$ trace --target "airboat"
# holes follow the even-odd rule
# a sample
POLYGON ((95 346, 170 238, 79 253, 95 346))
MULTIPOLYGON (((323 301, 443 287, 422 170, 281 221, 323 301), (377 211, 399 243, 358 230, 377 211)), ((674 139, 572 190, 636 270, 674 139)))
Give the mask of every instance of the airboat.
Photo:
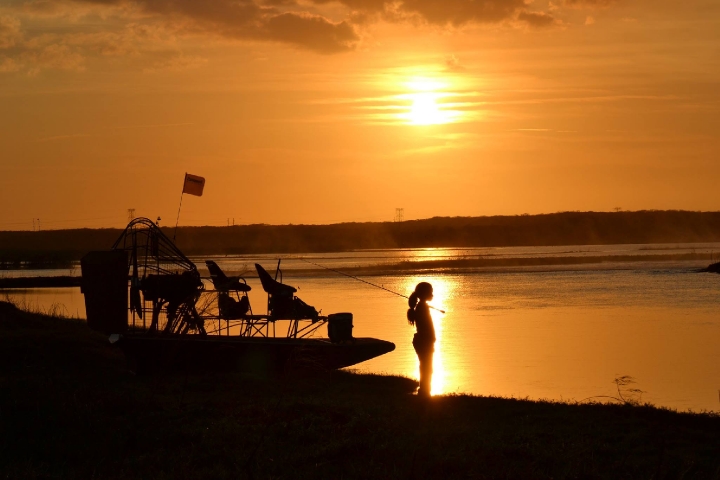
POLYGON ((210 277, 202 277, 196 265, 148 218, 136 218, 130 222, 110 250, 90 252, 81 259, 82 281, 81 291, 84 295, 88 326, 109 335, 110 341, 123 350, 131 368, 139 372, 151 372, 175 369, 238 370, 261 372, 282 372, 289 368, 338 369, 354 365, 395 350, 394 343, 374 338, 354 338, 352 313, 323 314, 297 297, 295 288, 283 283, 279 260, 274 277, 259 264, 254 264, 263 289, 267 294, 267 312, 260 314, 254 313, 248 295, 251 288, 242 276, 228 276, 214 260, 205 261, 210 277), (320 337, 321 327, 327 327, 327 337, 320 337))

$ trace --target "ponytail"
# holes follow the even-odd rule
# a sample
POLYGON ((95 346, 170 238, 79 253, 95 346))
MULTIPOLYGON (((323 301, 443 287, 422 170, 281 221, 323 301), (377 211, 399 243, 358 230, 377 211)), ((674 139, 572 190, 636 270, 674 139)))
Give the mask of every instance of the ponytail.
POLYGON ((407 311, 407 317, 409 325, 414 325, 416 320, 416 315, 415 308, 419 302, 419 298, 415 290, 411 295, 408 300, 408 304, 410 308, 407 311))
POLYGON ((409 308, 407 312, 407 317, 409 325, 415 325, 417 318, 416 308, 420 300, 426 301, 432 297, 432 285, 426 282, 420 282, 408 299, 409 308))

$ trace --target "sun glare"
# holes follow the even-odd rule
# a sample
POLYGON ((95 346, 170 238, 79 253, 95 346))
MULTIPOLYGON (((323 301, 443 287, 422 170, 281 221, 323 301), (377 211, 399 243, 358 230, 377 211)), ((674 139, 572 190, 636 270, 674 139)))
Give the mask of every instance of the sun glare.
POLYGON ((408 116, 411 123, 417 125, 426 125, 444 123, 448 123, 444 117, 444 113, 439 108, 435 98, 436 94, 429 92, 423 92, 421 93, 411 94, 412 102, 408 116))
POLYGON ((388 89, 386 94, 350 100, 362 114, 361 117, 369 123, 390 125, 419 126, 428 126, 459 123, 473 121, 481 116, 481 108, 484 103, 478 100, 481 94, 469 87, 477 87, 477 82, 471 86, 466 79, 458 78, 448 74, 434 77, 426 77, 403 75, 394 75, 389 79, 384 77, 377 82, 388 89))
POLYGON ((406 110, 399 114, 400 118, 410 125, 434 125, 451 123, 455 121, 460 112, 448 109, 448 106, 443 104, 442 99, 451 95, 446 89, 446 85, 438 81, 420 78, 411 81, 406 84, 408 89, 412 92, 400 96, 403 100, 407 101, 409 105, 406 110))

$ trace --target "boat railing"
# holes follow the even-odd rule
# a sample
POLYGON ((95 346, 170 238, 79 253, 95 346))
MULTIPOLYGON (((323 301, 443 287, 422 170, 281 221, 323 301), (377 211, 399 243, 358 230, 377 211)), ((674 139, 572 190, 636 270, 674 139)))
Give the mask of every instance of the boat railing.
MULTIPOLYGON (((316 318, 277 318, 269 314, 254 314, 250 308, 249 313, 234 317, 229 317, 220 313, 218 306, 218 296, 227 292, 216 290, 202 290, 199 297, 195 302, 195 309, 197 316, 203 323, 206 335, 218 335, 248 337, 270 337, 303 338, 311 336, 321 327, 326 324, 328 317, 320 315, 316 318), (283 328, 277 328, 281 325, 287 325, 283 328)), ((168 321, 167 308, 160 308, 152 302, 141 299, 140 306, 141 315, 137 314, 137 309, 129 308, 128 324, 131 329, 143 331, 151 328, 151 318, 156 317, 157 331, 164 331, 168 321)))

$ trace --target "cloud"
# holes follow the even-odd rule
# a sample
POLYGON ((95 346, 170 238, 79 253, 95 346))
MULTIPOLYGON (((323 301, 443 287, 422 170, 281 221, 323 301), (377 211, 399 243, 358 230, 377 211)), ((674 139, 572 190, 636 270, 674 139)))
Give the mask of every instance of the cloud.
POLYGON ((56 0, 31 0, 29 1, 22 2, 21 8, 23 12, 38 16, 55 16, 64 10, 62 3, 56 0))
POLYGON ((210 35, 243 40, 259 40, 280 42, 322 53, 329 53, 350 50, 359 39, 352 25, 346 22, 334 22, 322 16, 305 12, 287 12, 277 7, 286 6, 295 6, 293 1, 275 1, 268 3, 257 3, 253 0, 214 0, 210 1, 188 0, 79 0, 83 2, 104 6, 113 6, 133 9, 145 16, 151 16, 156 21, 163 23, 169 28, 175 28, 179 33, 210 35))
MULTIPOLYGON (((128 45, 139 39, 143 29, 157 28, 178 36, 198 35, 210 38, 279 42, 321 53, 331 53, 352 50, 360 39, 354 25, 347 21, 334 21, 321 15, 304 11, 292 0, 275 0, 268 2, 261 0, 39 0, 24 1, 13 2, 11 9, 29 21, 53 18, 59 23, 64 22, 69 35, 79 33, 88 23, 88 19, 106 29, 92 29, 96 41, 104 45, 105 54, 118 49, 118 54, 127 53, 128 45), (134 25, 136 38, 120 30, 134 25), (101 39, 104 34, 108 38, 115 36, 121 45, 114 47, 118 42, 108 42, 101 39)), ((16 43, 21 30, 18 19, 2 16, 0 20, 0 48, 16 43)), ((146 38, 147 43, 153 43, 151 38, 146 38)), ((88 35, 85 40, 92 42, 88 35)))
POLYGON ((61 41, 54 35, 42 35, 28 41, 22 36, 17 38, 10 47, 0 51, 0 72, 6 73, 23 71, 31 75, 35 75, 46 69, 77 71, 85 70, 85 57, 70 46, 61 41))
POLYGON ((415 14, 431 24, 460 26, 469 23, 495 23, 512 18, 516 12, 525 6, 524 0, 487 0, 483 1, 465 0, 447 0, 443 1, 431 0, 404 0, 399 7, 400 11, 410 14, 415 14))
POLYGON ((147 73, 153 73, 163 71, 179 71, 197 68, 201 67, 207 63, 207 59, 197 56, 190 56, 179 53, 165 58, 151 66, 145 68, 143 71, 147 73))
POLYGON ((596 7, 608 7, 616 3, 619 0, 564 0, 564 5, 572 7, 576 7, 580 8, 587 7, 591 8, 596 7))
POLYGON ((74 51, 66 45, 50 44, 36 51, 27 52, 26 56, 35 64, 47 68, 66 70, 80 70, 84 69, 84 57, 80 54, 74 51))
POLYGON ((180 70, 202 66, 207 61, 196 55, 186 55, 181 50, 182 40, 193 36, 207 42, 237 40, 245 41, 278 42, 324 54, 353 50, 360 39, 355 26, 350 21, 333 21, 321 15, 302 11, 283 11, 282 8, 296 8, 293 1, 281 0, 262 4, 252 0, 214 0, 210 1, 178 0, 13 0, 8 4, 0 5, 0 72, 23 72, 35 75, 46 69, 83 71, 90 57, 122 57, 143 71, 180 70))
MULTIPOLYGON (((183 54, 181 46, 189 36, 207 42, 223 41, 275 42, 323 54, 332 54, 357 49, 362 41, 362 32, 374 22, 405 23, 445 28, 457 28, 473 24, 506 24, 511 27, 519 22, 537 28, 559 25, 563 8, 607 7, 617 0, 556 0, 548 3, 547 11, 528 11, 530 0, 170 0, 10 0, 0 6, 0 72, 25 71, 35 74, 44 69, 83 70, 90 57, 125 57, 133 60, 142 71, 175 70, 200 66, 205 62, 201 57, 183 54)), ((463 68, 456 60, 447 62, 448 70, 459 71, 463 68)))
POLYGON ((452 72, 462 72, 466 70, 466 69, 460 62, 459 58, 453 54, 446 57, 445 62, 446 70, 452 72))
POLYGON ((21 67, 15 59, 7 57, 0 57, 0 73, 15 72, 20 71, 21 67))
POLYGON ((272 16, 267 22, 263 30, 270 40, 277 40, 292 44, 300 45, 320 53, 333 53, 351 49, 359 39, 358 35, 350 24, 345 22, 333 23, 322 17, 303 14, 286 13, 280 15, 272 16))
POLYGON ((521 11, 517 17, 519 21, 526 22, 529 26, 538 28, 550 26, 557 23, 557 20, 551 15, 543 12, 539 12, 521 11))
MULTIPOLYGON (((354 14, 363 19, 375 17, 392 22, 417 21, 433 25, 457 27, 472 23, 495 23, 514 18, 525 6, 525 0, 446 0, 442 1, 434 0, 337 0, 337 2, 349 8, 354 14)), ((309 0, 318 6, 334 2, 330 0, 309 0)))
POLYGON ((144 53, 156 52, 160 49, 168 53, 168 48, 174 40, 172 36, 155 28, 130 24, 118 30, 109 31, 76 32, 69 28, 64 32, 46 33, 41 31, 32 35, 21 30, 19 20, 9 21, 0 17, 0 21, 3 25, 0 46, 0 72, 24 72, 34 76, 45 70, 81 71, 85 69, 87 58, 92 55, 99 56, 139 56, 144 53), (7 25, 13 26, 8 30, 7 25))
POLYGON ((20 21, 16 18, 11 17, 7 15, 0 15, 0 49, 5 49, 13 47, 20 38, 21 37, 20 26, 20 21))

